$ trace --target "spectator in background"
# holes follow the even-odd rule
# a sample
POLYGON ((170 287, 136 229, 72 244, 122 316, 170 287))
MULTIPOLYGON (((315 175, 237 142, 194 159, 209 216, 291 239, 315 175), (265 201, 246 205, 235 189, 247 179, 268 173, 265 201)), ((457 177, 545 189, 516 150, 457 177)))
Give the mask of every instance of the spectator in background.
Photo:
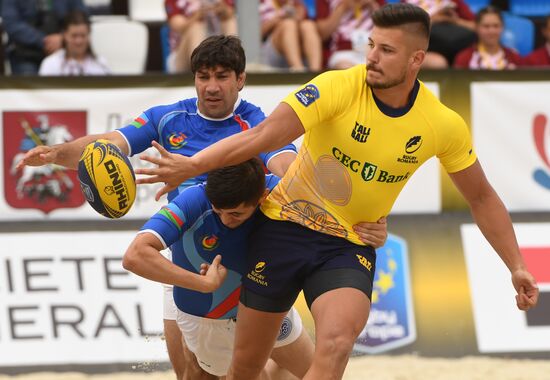
POLYGON ((68 76, 91 75, 105 75, 110 73, 105 60, 101 57, 97 57, 92 50, 90 43, 90 23, 86 14, 80 11, 75 11, 70 13, 66 16, 62 32, 63 40, 63 48, 46 57, 40 65, 39 74, 45 76, 68 76))
POLYGON ((87 12, 82 0, 2 0, 2 16, 4 28, 8 35, 9 39, 7 50, 7 54, 13 74, 34 75, 38 73, 40 64, 44 57, 57 51, 62 48, 62 37, 60 33, 63 19, 69 12, 77 10, 87 12))
POLYGON ((443 69, 448 67, 452 64, 457 53, 475 42, 475 16, 470 9, 464 0, 401 0, 404 2, 419 6, 425 10, 430 15, 431 23, 431 28, 429 45, 427 54, 424 61, 423 68, 443 69))
POLYGON ((317 0, 317 24, 322 40, 329 45, 329 56, 327 66, 331 69, 346 69, 358 64, 364 64, 368 45, 368 38, 373 25, 371 17, 372 13, 384 3, 384 0, 317 0))
POLYGON ((502 13, 497 7, 489 6, 479 11, 476 17, 476 30, 478 38, 477 43, 457 54, 454 64, 455 68, 483 69, 492 70, 514 69, 521 64, 521 57, 514 51, 501 45, 500 40, 503 30, 504 25, 502 13))
POLYGON ((544 26, 541 30, 544 37, 545 41, 544 45, 534 51, 526 57, 524 59, 524 65, 529 66, 550 66, 550 15, 546 17, 546 22, 544 26))
POLYGON ((260 5, 261 31, 263 43, 262 51, 264 62, 271 66, 281 68, 288 68, 292 71, 303 71, 307 68, 311 71, 320 71, 322 67, 322 51, 321 40, 314 21, 307 18, 307 10, 301 0, 261 0, 260 5))
POLYGON ((233 0, 165 0, 165 5, 170 31, 170 47, 171 51, 167 63, 168 71, 172 73, 177 72, 189 71, 191 53, 207 36, 220 34, 231 35, 237 35, 237 26, 233 0))

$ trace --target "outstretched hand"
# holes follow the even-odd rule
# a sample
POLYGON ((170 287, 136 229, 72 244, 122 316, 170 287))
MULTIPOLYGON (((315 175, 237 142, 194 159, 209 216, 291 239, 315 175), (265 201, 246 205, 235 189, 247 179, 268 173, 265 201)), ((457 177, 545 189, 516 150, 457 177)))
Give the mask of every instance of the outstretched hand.
POLYGON ((19 161, 16 167, 17 170, 22 169, 25 165, 32 166, 40 166, 52 163, 54 163, 57 155, 57 150, 51 146, 39 145, 25 153, 24 157, 19 161))
POLYGON ((512 281, 513 285, 517 292, 516 297, 515 295, 517 307, 521 310, 527 311, 531 308, 536 306, 537 302, 538 302, 539 290, 537 286, 536 281, 532 274, 526 270, 522 269, 521 270, 517 270, 512 273, 512 281))
POLYGON ((212 292, 216 290, 221 286, 227 275, 227 270, 221 263, 221 255, 217 255, 214 259, 211 264, 205 263, 201 264, 200 273, 204 279, 205 290, 204 291, 205 293, 212 292))
POLYGON ((387 221, 386 217, 382 217, 376 222, 362 222, 355 225, 353 227, 354 232, 359 236, 359 238, 362 242, 375 248, 379 248, 383 246, 387 239, 387 221))
POLYGON ((157 165, 157 167, 149 168, 139 168, 135 170, 135 174, 147 175, 148 177, 136 179, 136 184, 148 184, 164 182, 165 186, 158 191, 155 198, 158 202, 161 196, 175 189, 187 179, 192 176, 188 174, 190 167, 190 158, 179 154, 171 153, 154 140, 151 145, 160 153, 160 157, 152 156, 145 154, 140 156, 141 160, 157 165))

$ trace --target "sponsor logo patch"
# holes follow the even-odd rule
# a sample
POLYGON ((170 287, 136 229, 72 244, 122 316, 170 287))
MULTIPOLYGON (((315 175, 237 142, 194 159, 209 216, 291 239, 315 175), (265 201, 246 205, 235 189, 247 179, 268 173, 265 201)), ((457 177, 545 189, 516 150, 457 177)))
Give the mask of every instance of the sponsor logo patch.
POLYGON ((302 89, 295 93, 296 98, 306 107, 313 103, 318 99, 320 98, 320 94, 319 91, 316 86, 312 84, 308 84, 302 89))

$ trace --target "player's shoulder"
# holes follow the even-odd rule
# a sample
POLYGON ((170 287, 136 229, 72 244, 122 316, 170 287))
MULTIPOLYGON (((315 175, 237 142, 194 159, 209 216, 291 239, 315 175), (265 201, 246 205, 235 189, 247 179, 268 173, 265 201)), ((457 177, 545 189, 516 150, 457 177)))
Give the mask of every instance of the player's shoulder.
POLYGON ((440 122, 446 124, 464 123, 463 118, 458 113, 441 102, 439 98, 420 80, 420 84, 418 102, 415 102, 415 106, 421 108, 421 111, 426 114, 429 119, 436 123, 440 122))
POLYGON ((239 103, 235 109, 234 113, 243 116, 247 116, 264 115, 264 114, 260 107, 243 99, 239 99, 238 101, 239 103))
POLYGON ((204 183, 194 185, 190 186, 181 191, 171 202, 175 204, 179 207, 183 209, 187 209, 195 207, 203 208, 210 205, 210 204, 206 195, 204 183))
POLYGON ((155 106, 149 109, 149 112, 153 114, 156 118, 160 119, 164 116, 169 114, 181 112, 187 113, 192 115, 197 114, 196 98, 189 98, 174 103, 155 106))
POLYGON ((348 87, 363 86, 366 79, 366 68, 364 64, 360 64, 347 69, 341 70, 332 70, 326 71, 320 74, 312 80, 313 83, 318 82, 320 83, 325 82, 330 82, 334 86, 348 87))

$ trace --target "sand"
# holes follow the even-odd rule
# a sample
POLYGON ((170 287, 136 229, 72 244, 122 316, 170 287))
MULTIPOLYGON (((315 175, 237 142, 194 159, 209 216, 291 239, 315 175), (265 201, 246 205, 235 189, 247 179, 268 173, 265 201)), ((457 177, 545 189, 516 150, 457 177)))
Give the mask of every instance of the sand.
MULTIPOLYGON (((550 360, 530 360, 502 359, 478 357, 468 357, 457 359, 424 358, 406 355, 408 356, 381 356, 355 357, 351 359, 344 375, 344 380, 494 380, 550 380, 550 360)), ((172 380, 175 376, 170 372, 141 373, 137 371, 130 373, 91 375, 77 373, 41 373, 12 376, 0 375, 0 380, 154 380, 172 380)))

